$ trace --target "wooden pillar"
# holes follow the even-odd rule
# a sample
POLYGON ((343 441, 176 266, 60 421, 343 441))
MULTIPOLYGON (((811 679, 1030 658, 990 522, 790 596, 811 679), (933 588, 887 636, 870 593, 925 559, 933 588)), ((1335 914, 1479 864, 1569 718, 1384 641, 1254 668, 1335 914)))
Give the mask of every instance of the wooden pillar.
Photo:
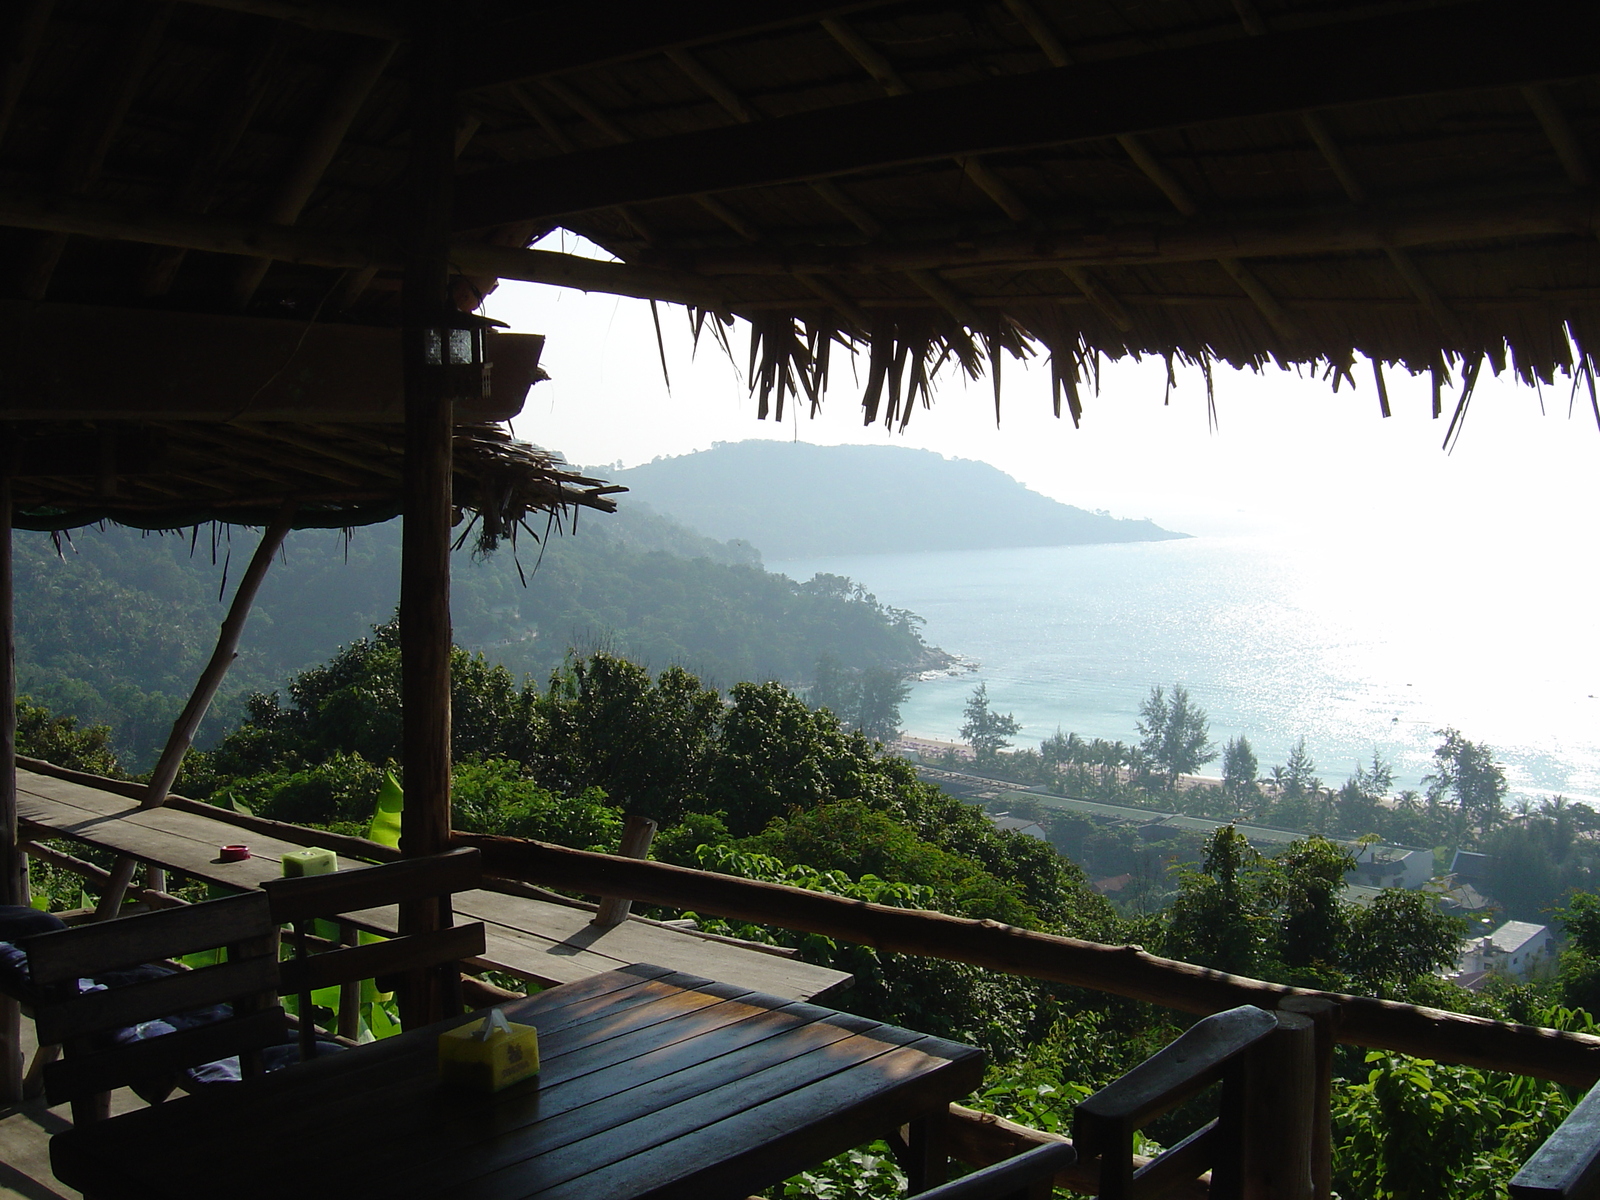
POLYGON ((1241 1136, 1240 1194, 1244 1200, 1311 1200, 1313 1193, 1312 1152, 1316 1079, 1314 1022, 1310 1016, 1281 1011, 1275 1014, 1279 1029, 1246 1053, 1241 1136))
POLYGON ((12 484, 4 464, 0 462, 0 904, 25 905, 30 901, 22 885, 24 869, 18 834, 16 755, 16 700, 13 557, 12 548, 12 484))
MULTIPOLYGON (((450 823, 451 716, 449 655, 452 642, 449 551, 451 539, 453 398, 448 373, 429 363, 430 339, 436 348, 449 308, 449 223, 455 163, 455 90, 451 74, 449 6, 436 0, 416 0, 412 6, 412 37, 409 43, 412 111, 402 303, 405 404, 405 448, 400 625, 402 672, 404 806, 400 849, 406 857, 436 854, 447 848, 450 823)), ((404 1023, 411 1028, 443 1016, 442 992, 419 977, 402 986, 400 998, 404 1023)), ((399 917, 402 934, 427 932, 444 923, 436 899, 404 903, 399 917)))
MULTIPOLYGON (((12 550, 12 487, 6 464, 0 461, 0 904, 27 905, 29 898, 23 885, 24 867, 18 829, 15 752, 16 710, 13 561, 12 550)), ((18 1103, 22 1098, 23 1058, 20 1041, 20 1011, 16 1001, 0 996, 0 1104, 18 1103)))
POLYGON ((1311 1161, 1314 1200, 1332 1200, 1332 1144, 1331 1093, 1340 1009, 1337 1003, 1324 997, 1310 996, 1291 996, 1279 1005, 1280 1011, 1297 1013, 1309 1017, 1314 1023, 1315 1092, 1312 1119, 1311 1161))

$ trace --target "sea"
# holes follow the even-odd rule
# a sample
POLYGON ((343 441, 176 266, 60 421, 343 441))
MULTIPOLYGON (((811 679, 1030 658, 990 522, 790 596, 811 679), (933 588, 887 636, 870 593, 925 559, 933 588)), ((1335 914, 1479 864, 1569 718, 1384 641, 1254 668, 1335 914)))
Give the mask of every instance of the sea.
MULTIPOLYGON (((771 561, 767 568, 804 581, 819 571, 850 576, 887 604, 922 615, 926 641, 966 660, 950 672, 916 680, 901 715, 907 734, 957 741, 965 706, 977 683, 985 683, 992 708, 1021 722, 1016 746, 1034 744, 1058 730, 1135 744, 1139 705, 1153 685, 1181 683, 1208 715, 1216 747, 1239 734, 1249 738, 1265 776, 1303 738, 1324 782, 1336 787, 1376 753, 1393 765, 1396 789, 1422 787, 1444 727, 1490 747, 1507 772, 1512 801, 1559 795, 1600 805, 1600 625, 1592 618, 1591 585, 1578 572, 1585 558, 1532 538, 1506 538, 1504 544, 1396 545, 1303 539, 1274 534, 1139 543, 913 553, 771 561)), ((1220 758, 1201 773, 1220 774, 1220 758)))

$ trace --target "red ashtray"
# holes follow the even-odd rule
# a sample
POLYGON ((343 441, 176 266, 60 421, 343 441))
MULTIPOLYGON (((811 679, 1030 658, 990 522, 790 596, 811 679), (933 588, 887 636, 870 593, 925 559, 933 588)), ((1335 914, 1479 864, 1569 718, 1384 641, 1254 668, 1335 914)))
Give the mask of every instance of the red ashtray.
POLYGON ((247 845, 226 845, 219 848, 219 859, 223 862, 238 862, 247 860, 251 858, 251 852, 247 845))

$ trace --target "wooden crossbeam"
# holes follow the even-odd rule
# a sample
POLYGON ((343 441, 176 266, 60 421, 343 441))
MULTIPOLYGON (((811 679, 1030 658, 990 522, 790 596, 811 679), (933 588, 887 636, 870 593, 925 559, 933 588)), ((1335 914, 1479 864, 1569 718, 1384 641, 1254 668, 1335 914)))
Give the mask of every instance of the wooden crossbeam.
POLYGON ((942 241, 783 248, 738 248, 673 256, 674 265, 708 276, 808 274, 852 275, 939 268, 955 277, 1067 265, 1150 265, 1218 259, 1377 252, 1389 248, 1523 236, 1560 235, 1587 236, 1595 225, 1595 212, 1585 196, 1568 194, 1447 204, 1442 203, 1238 219, 1213 218, 1037 233, 1006 233, 970 238, 957 245, 942 241))
MULTIPOLYGON (((0 420, 120 419, 203 421, 247 420, 398 421, 402 418, 399 332, 394 329, 168 311, 0 301, 0 354, 15 366, 0 379, 0 420)), ((541 336, 497 333, 487 338, 487 352, 493 364, 490 397, 456 405, 461 420, 500 420, 519 411, 535 375, 541 336)))
MULTIPOLYGON (((0 225, 212 252, 250 256, 321 267, 396 270, 402 259, 398 247, 380 239, 355 235, 329 234, 254 221, 140 209, 17 192, 0 195, 0 225)), ((552 252, 462 240, 452 246, 452 263, 462 275, 496 277, 662 301, 726 307, 714 283, 664 271, 552 252)))
POLYGON ((541 6, 527 14, 465 34, 457 48, 458 78, 464 88, 477 88, 612 63, 678 48, 812 22, 826 16, 883 6, 892 0, 685 0, 667 5, 656 0, 613 0, 605 4, 541 6))
POLYGON ((1340 105, 1585 77, 1596 71, 1590 48, 1600 36, 1600 10, 1577 0, 1533 0, 1513 6, 1480 2, 1128 57, 814 111, 752 125, 737 125, 495 168, 460 180, 453 224, 470 229, 615 205, 814 179, 952 157, 1020 150, 1221 120, 1260 117, 1340 105))

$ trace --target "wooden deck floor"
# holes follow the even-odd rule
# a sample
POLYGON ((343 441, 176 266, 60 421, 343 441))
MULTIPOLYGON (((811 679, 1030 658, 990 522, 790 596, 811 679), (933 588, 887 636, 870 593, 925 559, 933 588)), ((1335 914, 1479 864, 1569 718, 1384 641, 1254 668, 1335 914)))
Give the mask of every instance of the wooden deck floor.
MULTIPOLYGON (((634 920, 603 929, 592 926, 588 909, 479 889, 453 898, 459 918, 485 921, 487 950, 474 964, 549 985, 572 981, 644 961, 790 999, 815 999, 850 982, 849 974, 785 957, 699 937, 689 932, 634 920)), ((250 889, 281 874, 280 856, 303 847, 189 812, 166 808, 141 810, 133 800, 88 786, 18 769, 18 818, 34 828, 29 836, 63 837, 137 857, 191 877, 232 888, 250 889), (253 857, 237 864, 219 861, 220 845, 247 842, 253 857)), ((390 907, 351 915, 353 924, 375 933, 395 933, 398 913, 390 907)))
MULTIPOLYGON (((67 1105, 49 1108, 42 1097, 18 1106, 0 1108, 0 1200, 77 1200, 79 1193, 56 1180, 50 1168, 48 1142, 51 1135, 72 1127, 67 1105)), ((120 1089, 112 1094, 112 1114, 118 1114, 146 1105, 128 1089, 120 1089)), ((21 1023, 23 1049, 31 1061, 35 1046, 33 1022, 25 1017, 21 1023)))

